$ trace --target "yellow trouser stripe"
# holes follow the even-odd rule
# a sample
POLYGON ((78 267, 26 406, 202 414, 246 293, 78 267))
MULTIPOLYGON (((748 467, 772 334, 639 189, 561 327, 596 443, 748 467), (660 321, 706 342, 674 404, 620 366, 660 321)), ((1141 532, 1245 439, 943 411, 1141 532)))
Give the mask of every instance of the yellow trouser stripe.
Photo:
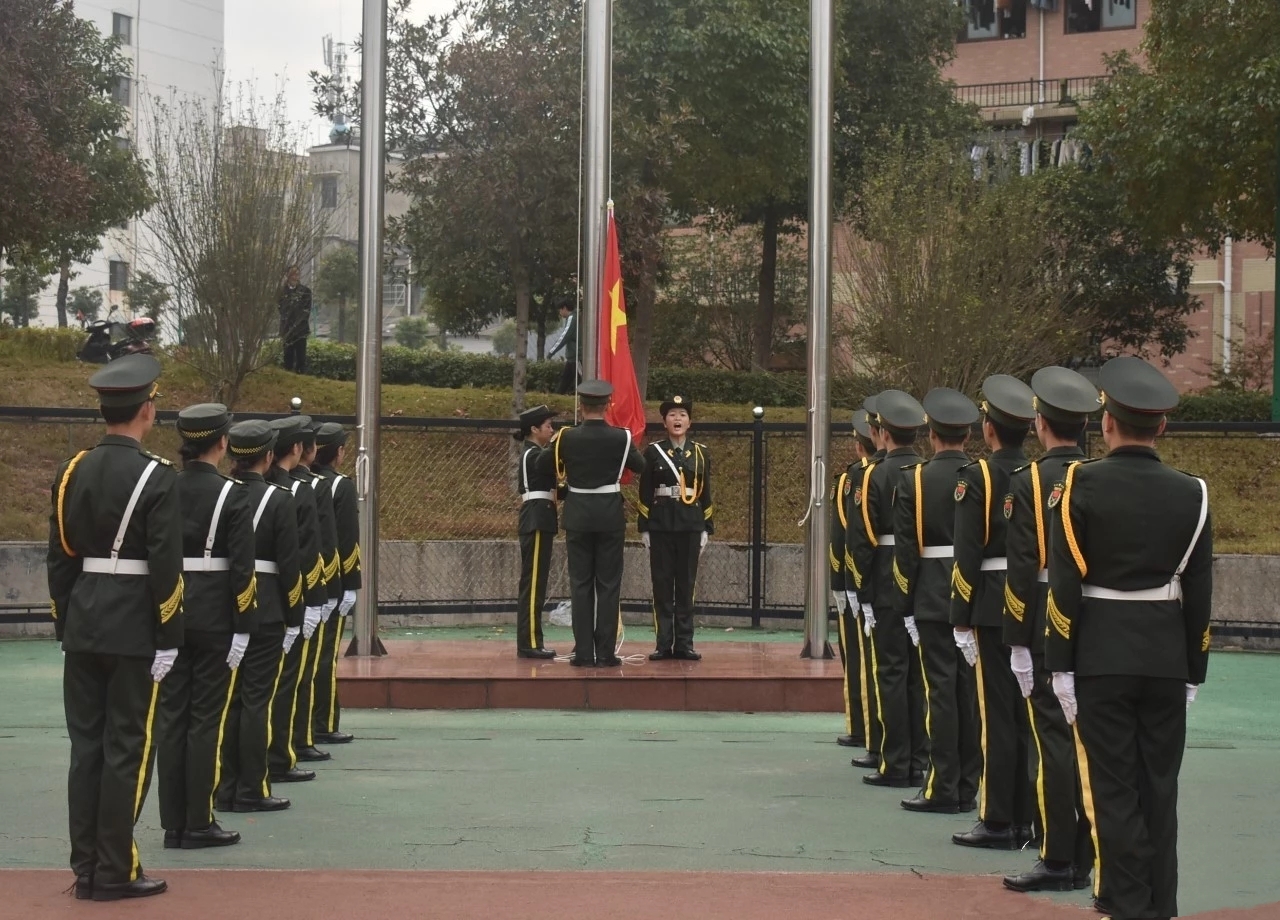
POLYGON ((871 740, 871 722, 868 675, 866 665, 866 652, 864 635, 855 614, 853 621, 858 642, 859 660, 859 673, 864 731, 868 752, 870 752, 871 740))
POLYGON ((1048 848, 1049 836, 1049 826, 1047 820, 1047 806, 1044 782, 1045 774, 1043 750, 1036 726, 1035 710, 1029 697, 1026 701, 1031 734, 1035 745, 1037 756, 1036 795, 1037 804, 1040 815, 1042 834, 1042 844, 1040 850, 1041 860, 1045 857, 1048 848))
POLYGON ((1090 832, 1095 851, 1093 892, 1096 899, 1102 890, 1102 855, 1099 837, 1097 818, 1091 787, 1089 760, 1079 732, 1077 715, 1077 723, 1072 727, 1079 768, 1084 808, 1090 823, 1090 832))
MULTIPOLYGON (((138 819, 141 810, 148 772, 152 742, 152 731, 160 684, 153 680, 152 692, 144 729, 144 744, 138 771, 135 790, 134 823, 138 819)), ((135 881, 140 875, 140 859, 135 840, 132 844, 132 863, 129 881, 135 881)))
POLYGON ((852 735, 852 722, 851 701, 849 683, 849 672, 850 660, 852 651, 847 643, 847 633, 844 614, 838 612, 837 618, 840 640, 844 653, 845 664, 842 685, 845 720, 845 735, 852 735))
MULTIPOLYGON (((980 743, 983 756, 983 772, 980 790, 979 817, 985 821, 986 817, 986 809, 989 780, 988 772, 990 760, 988 756, 988 720, 986 710, 985 687, 982 656, 980 649, 975 664, 978 703, 980 715, 980 743)), ((978 633, 976 627, 973 632, 978 633)))
MULTIPOLYGON (((318 672, 323 643, 323 635, 327 624, 323 621, 319 624, 316 635, 315 653, 311 663, 311 678, 309 684, 309 705, 305 731, 306 746, 314 746, 313 727, 315 708, 315 683, 318 672)), ((303 665, 306 666, 307 662, 304 657, 303 665)))
POLYGON ((276 677, 273 682, 271 694, 269 698, 266 717, 267 729, 267 767, 262 778, 262 795, 265 797, 270 795, 269 775, 270 748, 273 741, 273 718, 274 700, 278 690, 283 671, 285 655, 282 647, 276 677))
POLYGON ((221 750, 224 738, 226 722, 234 694, 239 670, 237 666, 231 673, 226 699, 219 722, 215 754, 215 766, 212 785, 209 798, 209 819, 212 823, 216 792, 220 783, 221 771, 221 750))
MULTIPOLYGON (((925 702, 925 718, 926 737, 932 739, 932 729, 931 696, 923 642, 917 648, 920 659, 925 702)), ((933 758, 933 747, 932 742, 929 746, 929 768, 924 795, 925 799, 932 799, 936 771, 933 758)))
POLYGON ((536 630, 538 581, 538 575, 540 558, 541 532, 535 531, 535 539, 532 563, 532 574, 530 598, 530 605, 528 613, 529 623, 529 632, 531 647, 537 648, 538 644, 538 639, 536 630))
POLYGON ((326 721, 328 733, 335 732, 337 689, 338 680, 336 670, 338 662, 340 642, 343 635, 346 617, 338 616, 334 643, 333 658, 333 669, 330 681, 329 713, 326 721))
POLYGON ((880 764, 878 772, 882 774, 886 772, 886 764, 882 754, 887 734, 883 715, 882 696, 880 690, 878 670, 878 659, 873 635, 870 640, 873 679, 876 689, 876 710, 877 720, 881 728, 881 752, 880 764))
POLYGON ((289 721, 286 730, 287 747, 289 759, 289 764, 291 769, 296 766, 297 760, 293 742, 293 728, 296 718, 297 703, 303 677, 305 672, 310 644, 310 638, 303 638, 298 672, 291 698, 292 702, 289 721))

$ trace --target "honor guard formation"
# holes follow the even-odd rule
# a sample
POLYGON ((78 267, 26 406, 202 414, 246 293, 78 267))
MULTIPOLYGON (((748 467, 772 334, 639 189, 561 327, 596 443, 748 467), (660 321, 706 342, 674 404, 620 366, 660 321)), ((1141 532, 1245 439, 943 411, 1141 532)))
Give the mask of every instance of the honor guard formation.
MULTIPOLYGON (((979 404, 955 389, 936 387, 919 400, 900 389, 877 393, 852 415, 855 458, 833 484, 829 583, 838 618, 845 710, 840 746, 866 748, 852 760, 870 786, 916 790, 900 806, 913 813, 977 812, 975 827, 950 839, 959 846, 1006 850, 1037 846, 1039 859, 1003 882, 1012 891, 1092 889, 1097 910, 1120 920, 1177 915, 1177 786, 1189 707, 1205 677, 1209 644, 1212 545, 1206 484, 1162 464, 1153 446, 1178 395, 1157 369, 1128 356, 1102 366, 1098 388, 1073 370, 1048 366, 1025 382, 1003 374, 985 379, 979 404), (1099 409, 1107 456, 1088 461, 1080 447, 1086 424, 1099 409), (974 460, 966 452, 976 425, 987 450, 974 460), (1023 448, 1032 431, 1044 451, 1030 462, 1023 448), (927 435, 928 460, 916 451, 927 435)), ((331 758, 319 745, 344 744, 335 670, 344 625, 362 583, 355 488, 341 472, 346 431, 301 415, 235 422, 222 404, 196 405, 178 413, 182 471, 140 447, 154 420, 160 364, 148 355, 115 360, 91 378, 108 431, 99 445, 64 462, 53 481, 48 571, 57 636, 65 650, 64 697, 72 752, 69 782, 71 857, 76 897, 109 900, 160 893, 166 883, 144 875, 133 833, 157 754, 164 847, 187 849, 236 844, 241 835, 219 825, 215 813, 270 812, 291 807, 275 786, 315 779, 307 765, 331 758)), ((606 423, 611 384, 592 379, 577 386, 583 422, 559 429, 548 406, 529 408, 517 420, 520 569, 516 652, 520 658, 553 659, 542 625, 554 538, 564 525, 571 594, 574 668, 617 667, 626 514, 621 485, 638 473, 637 527, 651 567, 655 648, 648 658, 695 661, 693 603, 700 556, 714 530, 711 452, 690 437, 693 401, 674 394, 659 407, 667 436, 640 450, 629 431, 606 423)))

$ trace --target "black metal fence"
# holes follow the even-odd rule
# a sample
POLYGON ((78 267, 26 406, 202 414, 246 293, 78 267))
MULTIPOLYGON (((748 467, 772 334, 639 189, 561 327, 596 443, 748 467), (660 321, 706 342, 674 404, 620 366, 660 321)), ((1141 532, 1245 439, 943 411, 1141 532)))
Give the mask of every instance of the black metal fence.
POLYGON ((1092 98, 1097 88, 1107 80, 1106 75, 1040 80, 1036 79, 979 84, 960 85, 956 87, 956 96, 960 101, 984 108, 1009 107, 1022 107, 1038 105, 1076 106, 1092 98))

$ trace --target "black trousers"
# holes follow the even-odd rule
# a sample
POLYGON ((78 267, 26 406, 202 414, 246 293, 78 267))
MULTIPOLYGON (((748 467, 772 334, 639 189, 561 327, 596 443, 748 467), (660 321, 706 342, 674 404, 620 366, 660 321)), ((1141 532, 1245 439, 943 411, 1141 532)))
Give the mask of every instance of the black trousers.
POLYGON ((845 734, 857 738, 866 738, 866 722, 864 718, 862 657, 859 627, 856 616, 847 610, 838 614, 838 647, 842 664, 842 688, 845 718, 845 734))
POLYGON ((220 752, 236 674, 228 668, 226 659, 230 648, 231 634, 186 630, 184 644, 172 669, 161 684, 156 724, 158 793, 161 824, 167 830, 204 829, 213 821, 215 791, 219 781, 220 752))
POLYGON ((543 609, 545 605, 552 549, 555 532, 537 532, 520 535, 521 568, 517 614, 517 646, 519 650, 541 649, 543 645, 543 609))
POLYGON ((299 664, 299 671, 292 728, 293 750, 314 746, 313 731, 314 713, 316 706, 316 687, 315 682, 323 652, 324 638, 322 631, 329 629, 329 623, 336 619, 336 606, 328 622, 322 621, 309 639, 305 639, 300 635, 296 643, 304 645, 299 664))
POLYGON ((923 687, 919 658, 915 653, 902 616, 889 608, 875 609, 876 624, 872 632, 878 692, 878 713, 881 730, 881 756, 880 773, 905 779, 913 772, 926 770, 928 762, 927 738, 925 733, 923 687))
POLYGON ((303 663, 311 655, 311 641, 298 634, 288 652, 284 653, 271 710, 271 739, 268 750, 268 765, 272 774, 283 773, 296 766, 297 761, 294 740, 294 727, 298 714, 298 702, 304 670, 303 663))
POLYGON ((97 883, 114 884, 136 880, 143 872, 132 832, 148 791, 155 752, 153 725, 160 688, 150 677, 151 658, 67 652, 64 662, 64 707, 71 751, 68 779, 68 812, 71 849, 70 866, 77 876, 92 875, 97 883))
POLYGON ((222 767, 217 798, 224 804, 237 800, 250 800, 270 795, 268 768, 268 750, 272 742, 272 709, 283 666, 282 641, 285 627, 281 622, 262 626, 253 634, 237 672, 232 702, 223 736, 222 767))
POLYGON ((928 799, 943 802, 968 802, 976 799, 982 770, 982 756, 974 674, 955 643, 950 623, 916 620, 921 642, 917 650, 920 658, 926 703, 926 731, 929 741, 929 769, 924 794, 928 799))
POLYGON ((620 613, 619 601, 622 575, 625 530, 599 532, 566 531, 566 544, 572 604, 572 621, 575 644, 574 655, 579 660, 594 661, 611 659, 615 654, 620 613))
POLYGON ((575 392, 578 380, 576 361, 572 360, 566 360, 562 369, 556 392, 559 394, 571 394, 575 392))
POLYGON ((868 752, 877 755, 881 753, 883 738, 882 724, 880 716, 880 694, 876 652, 873 639, 865 635, 865 618, 859 609, 854 618, 853 625, 856 632, 860 655, 860 689, 868 752))
POLYGON ((694 592, 700 555, 701 532, 686 531, 676 532, 650 530, 650 562, 656 647, 658 651, 689 651, 693 649, 694 625, 694 592))
POLYGON ((317 666, 314 682, 314 705, 312 713, 312 723, 316 733, 331 733, 339 730, 341 708, 338 696, 336 670, 347 617, 338 615, 336 609, 328 621, 320 626, 324 633, 320 637, 317 666))
POLYGON ((1071 863, 1081 871, 1093 866, 1094 854, 1090 825, 1084 810, 1072 730, 1066 721, 1052 686, 1052 674, 1045 668, 1043 654, 1034 654, 1034 682, 1031 696, 1026 700, 1032 743, 1030 778, 1035 794, 1043 840, 1040 853, 1042 859, 1058 863, 1071 863))
POLYGON ((998 827, 1010 824, 1029 825, 1033 818, 1033 798, 1026 766, 1029 754, 1029 730, 1027 710, 1011 668, 1009 647, 1003 643, 1001 627, 975 627, 978 655, 975 671, 978 702, 981 719, 981 740, 984 766, 979 805, 979 816, 985 822, 998 827))
POLYGON ((283 366, 287 370, 302 374, 307 372, 307 337, 283 342, 283 366))
POLYGON ((1186 741, 1186 710, 1183 680, 1132 676, 1076 677, 1078 709, 1075 733, 1085 808, 1094 828, 1097 847, 1094 890, 1105 894, 1115 918, 1163 918, 1178 915, 1177 813, 1178 781, 1186 741))

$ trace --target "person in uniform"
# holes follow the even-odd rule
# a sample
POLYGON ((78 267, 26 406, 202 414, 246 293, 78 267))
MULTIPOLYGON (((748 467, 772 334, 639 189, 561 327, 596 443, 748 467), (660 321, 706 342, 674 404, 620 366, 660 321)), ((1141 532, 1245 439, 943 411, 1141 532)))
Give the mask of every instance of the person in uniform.
POLYGON ((219 474, 218 465, 226 454, 231 416, 223 404, 201 404, 182 409, 177 420, 184 469, 176 476, 183 532, 184 644, 167 679, 162 683, 157 714, 159 803, 165 848, 194 849, 237 844, 240 833, 223 830, 214 819, 214 802, 221 764, 220 749, 240 664, 256 624, 257 607, 253 525, 247 490, 234 479, 219 474))
POLYGON ((272 794, 268 754, 273 740, 273 707, 281 679, 285 654, 297 634, 304 617, 303 577, 300 568, 297 516, 294 499, 289 490, 267 482, 264 477, 273 464, 276 430, 261 419, 236 423, 229 429, 229 452, 233 460, 232 475, 241 482, 250 508, 257 583, 257 618, 239 666, 223 736, 221 778, 215 803, 218 811, 244 813, 277 811, 290 807, 289 799, 272 794))
POLYGON ((678 394, 661 403, 660 411, 668 437, 649 445, 644 452, 645 468, 640 477, 637 526, 644 546, 649 551, 656 649, 648 658, 655 661, 666 659, 700 660, 701 656, 693 647, 694 625, 693 599, 700 555, 714 529, 710 455, 705 445, 687 440, 693 402, 678 394))
POLYGON ((919 428, 926 423, 925 411, 917 399, 900 390, 886 390, 876 397, 877 416, 887 452, 884 459, 866 468, 854 488, 848 539, 850 561, 864 632, 872 643, 878 690, 877 716, 882 734, 878 771, 862 778, 869 785, 900 787, 922 782, 927 756, 918 656, 912 654, 912 640, 902 616, 894 607, 893 549, 895 544, 893 505, 900 486, 902 469, 921 462, 913 446, 919 428))
POLYGON ((950 617, 956 644, 975 671, 981 726, 983 772, 979 798, 979 821, 971 831, 951 835, 955 845, 1012 850, 1031 840, 1032 800, 1027 771, 1029 733, 1026 710, 1010 667, 1010 652, 1003 640, 1003 606, 1007 564, 1005 544, 1007 521, 1000 506, 1013 471, 1027 462, 1022 446, 1035 414, 1032 391, 1025 383, 1007 375, 992 375, 983 382, 982 432, 992 455, 962 467, 955 488, 954 549, 950 617))
POLYGON ((1052 686, 1044 660, 1050 519, 1061 501, 1068 466, 1085 458, 1079 442, 1090 414, 1099 408, 1101 400, 1095 387, 1081 375, 1064 367, 1046 367, 1036 372, 1031 381, 1036 411, 1035 432, 1046 453, 1041 458, 1014 471, 1002 506, 1008 522, 1006 541, 1008 568, 1003 611, 1003 637, 1010 650, 1011 667, 1027 706, 1032 743, 1031 776, 1042 836, 1038 862, 1027 872, 1004 878, 1004 886, 1014 891, 1065 890, 1088 887, 1093 858, 1092 838, 1080 794, 1073 739, 1052 686))
MULTIPOLYGON (((865 731, 866 753, 851 758, 851 766, 866 769, 879 768, 882 742, 881 723, 879 717, 879 690, 875 664, 874 645, 869 637, 858 601, 849 548, 849 529, 846 525, 844 555, 845 567, 845 594, 860 652, 860 684, 865 731)), ((868 467, 883 460, 887 454, 876 408, 876 395, 865 397, 862 410, 867 414, 867 429, 864 440, 859 439, 864 450, 871 449, 866 464, 859 463, 856 476, 851 473, 842 501, 845 521, 860 521, 860 508, 853 506, 854 491, 862 486, 868 467)))
POLYGON ((517 474, 521 505, 518 524, 521 554, 521 568, 517 614, 517 657, 536 659, 554 659, 556 650, 543 648, 543 615, 554 539, 558 529, 556 477, 536 470, 534 462, 540 451, 548 445, 555 432, 555 412, 543 404, 524 410, 519 417, 520 428, 513 437, 520 443, 517 474))
POLYGON ((832 598, 838 613, 838 644, 842 665, 842 683, 845 717, 845 733, 837 737, 837 744, 846 747, 866 746, 866 727, 870 720, 867 704, 865 681, 861 666, 864 638, 857 624, 857 605, 846 585, 848 575, 846 541, 847 521, 845 503, 852 490, 852 483, 868 465, 875 450, 866 409, 858 409, 853 413, 852 424, 855 436, 855 459, 835 480, 831 496, 832 515, 829 554, 832 598))
POLYGON ((1096 850, 1093 885, 1113 919, 1168 918, 1178 915, 1177 815, 1179 774, 1185 746, 1187 712, 1207 671, 1212 600, 1212 531, 1206 482, 1163 465, 1153 447, 1179 394, 1156 368, 1135 357, 1120 357, 1105 363, 1098 377, 1103 396, 1102 433, 1110 453, 1103 459, 1070 465, 1051 528, 1045 657, 1066 720, 1073 724, 1085 809, 1092 826, 1096 850))
POLYGON ((171 463, 143 449, 140 441, 154 426, 160 364, 153 356, 137 354, 117 359, 93 375, 88 382, 97 392, 107 434, 95 448, 80 452, 60 465, 53 480, 47 570, 55 632, 65 654, 63 679, 64 707, 71 752, 68 779, 68 818, 75 897, 100 901, 156 895, 167 889, 165 881, 144 875, 133 830, 146 796, 155 754, 154 720, 161 683, 173 665, 183 641, 182 523, 176 472, 171 463))
POLYGON ((644 458, 632 443, 630 431, 610 426, 604 418, 613 390, 607 381, 589 380, 578 386, 583 422, 575 428, 561 428, 534 461, 534 468, 543 476, 566 481, 568 486, 563 518, 571 588, 572 618, 575 646, 570 664, 577 667, 616 666, 622 664, 616 653, 626 523, 620 481, 626 468, 640 474, 644 468, 644 458))
POLYGON ((332 501, 337 539, 338 573, 342 591, 335 617, 324 633, 314 687, 316 703, 313 713, 314 741, 320 744, 344 744, 354 740, 351 734, 340 730, 340 704, 336 675, 337 662, 347 619, 357 599, 357 591, 362 587, 359 539, 359 520, 358 501, 354 485, 350 479, 337 471, 344 458, 347 433, 341 424, 330 422, 321 425, 316 434, 317 449, 312 471, 322 477, 332 501))
POLYGON ((895 605, 917 645, 925 699, 929 765, 924 788, 914 797, 900 803, 908 811, 952 814, 975 809, 982 764, 976 696, 972 669, 965 663, 955 643, 950 622, 951 573, 954 555, 955 488, 960 469, 968 463, 964 446, 980 410, 966 395, 950 388, 934 388, 922 400, 928 420, 930 442, 934 452, 931 460, 905 469, 895 505, 894 579, 896 584, 895 605))
POLYGON ((321 620, 322 610, 328 601, 321 547, 319 516, 313 491, 300 475, 296 476, 292 472, 302 461, 306 442, 310 437, 311 417, 304 415, 292 415, 269 422, 277 435, 273 464, 267 475, 268 481, 289 491, 294 500, 305 606, 302 627, 289 626, 285 631, 283 664, 272 708, 272 742, 269 753, 272 782, 301 782, 314 780, 315 772, 297 767, 298 757, 294 742, 294 726, 297 720, 299 697, 304 677, 302 663, 310 658, 311 639, 321 620), (296 641, 300 633, 303 641, 296 641))

